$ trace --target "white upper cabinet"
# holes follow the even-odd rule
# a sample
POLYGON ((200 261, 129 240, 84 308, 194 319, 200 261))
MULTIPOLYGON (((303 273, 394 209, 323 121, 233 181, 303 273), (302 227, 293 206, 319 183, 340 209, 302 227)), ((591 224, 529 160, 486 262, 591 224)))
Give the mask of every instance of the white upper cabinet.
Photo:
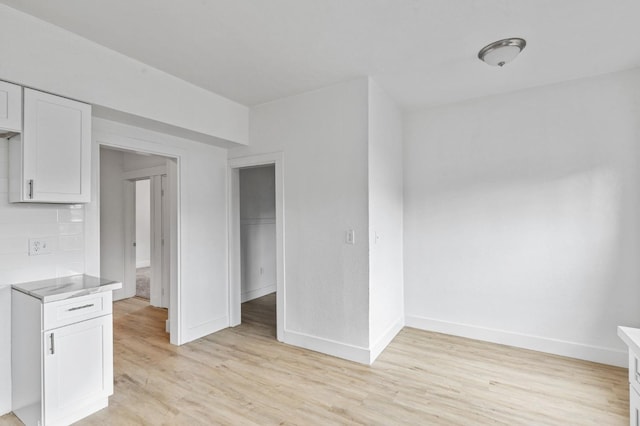
POLYGON ((0 81, 0 135, 6 134, 8 132, 21 132, 22 128, 22 87, 14 84, 0 81))
POLYGON ((90 201, 91 128, 91 106, 83 103, 30 89, 24 87, 23 106, 23 133, 10 139, 10 202, 82 203, 90 201))

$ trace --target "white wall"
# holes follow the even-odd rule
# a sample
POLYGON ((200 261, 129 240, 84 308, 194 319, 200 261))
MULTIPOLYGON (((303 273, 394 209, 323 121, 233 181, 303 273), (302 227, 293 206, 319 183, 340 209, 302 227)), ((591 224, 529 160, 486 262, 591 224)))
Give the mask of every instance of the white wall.
POLYGON ((0 139, 0 415, 11 411, 11 376, 10 363, 11 357, 10 332, 11 320, 10 285, 15 283, 68 275, 85 272, 84 253, 84 229, 85 211, 82 205, 30 204, 8 204, 8 142, 4 139, 0 139), (53 253, 44 255, 36 256, 28 256, 28 239, 34 237, 50 237, 53 243, 53 253))
POLYGON ((272 293, 276 291, 276 229, 275 206, 275 165, 243 169, 239 170, 240 186, 241 263, 241 301, 245 302, 272 293))
POLYGON ((135 182, 136 187, 135 192, 135 206, 135 217, 136 249, 136 268, 150 267, 151 237, 150 221, 151 215, 151 204, 150 179, 140 180, 135 182))
POLYGON ((369 209, 370 250, 369 257, 369 311, 370 345, 372 349, 372 361, 404 326, 403 266, 403 215, 402 130, 403 122, 401 112, 394 102, 374 81, 369 79, 369 117, 368 129, 369 136, 368 159, 369 209))
POLYGON ((228 141, 243 144, 248 142, 248 108, 244 106, 198 87, 55 26, 4 5, 0 5, 0 50, 5 58, 12 59, 0 61, 0 79, 10 81, 83 101, 100 107, 95 112, 102 111, 149 125, 168 132, 174 131, 187 137, 200 139, 214 144, 228 141))
MULTIPOLYGON (((100 231, 98 235, 98 239, 100 246, 100 268, 98 274, 103 277, 125 283, 124 266, 124 256, 123 249, 125 244, 124 231, 124 213, 123 204, 124 196, 122 175, 123 171, 123 152, 107 149, 100 149, 100 204, 102 208, 100 212, 100 231)), ((123 288, 114 292, 115 301, 126 296, 128 290, 123 288)))
POLYGON ((640 143, 640 71, 639 69, 426 110, 408 115, 405 130, 405 236, 405 304, 408 325, 625 366, 624 344, 616 337, 616 325, 640 326, 640 143))
POLYGON ((230 151, 230 158, 263 153, 282 151, 284 182, 286 320, 284 338, 286 342, 354 359, 368 360, 368 272, 367 169, 367 79, 360 79, 253 107, 250 116, 250 146, 230 151), (355 229, 356 245, 345 244, 345 231, 355 229))
MULTIPOLYGON (((100 119, 93 119, 94 139, 94 172, 99 170, 98 147, 101 143, 120 148, 179 158, 178 184, 180 189, 179 206, 180 219, 179 223, 180 243, 177 256, 181 265, 173 271, 180 282, 180 293, 171 298, 178 304, 178 314, 181 318, 181 327, 175 334, 172 329, 171 338, 178 343, 185 343, 216 331, 229 325, 228 309, 227 232, 227 216, 226 199, 227 183, 226 150, 208 145, 100 119)), ((99 198, 95 198, 99 188, 95 188, 91 203, 87 207, 86 234, 99 235, 100 215, 99 198)), ((100 263, 95 259, 100 259, 100 239, 87 240, 87 262, 93 265, 100 263)))

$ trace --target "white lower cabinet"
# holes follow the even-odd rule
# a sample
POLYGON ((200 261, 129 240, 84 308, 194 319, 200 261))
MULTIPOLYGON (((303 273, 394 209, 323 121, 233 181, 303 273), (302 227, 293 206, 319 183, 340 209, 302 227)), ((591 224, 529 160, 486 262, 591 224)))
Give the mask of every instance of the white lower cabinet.
POLYGON ((108 398, 113 392, 113 333, 111 303, 111 292, 107 292, 46 303, 14 289, 12 293, 12 374, 13 412, 28 426, 68 425, 108 405, 108 398))
POLYGON ((629 389, 630 399, 630 426, 640 426, 640 395, 634 387, 631 384, 629 389))
POLYGON ((109 315, 73 324, 43 333, 43 348, 45 348, 43 356, 44 398, 44 416, 48 424, 66 423, 63 421, 73 415, 77 408, 90 406, 97 402, 106 406, 104 399, 113 393, 113 363, 111 346, 112 338, 112 319, 109 315))
POLYGON ((629 349, 629 376, 630 416, 630 426, 640 426, 640 359, 633 350, 629 349))

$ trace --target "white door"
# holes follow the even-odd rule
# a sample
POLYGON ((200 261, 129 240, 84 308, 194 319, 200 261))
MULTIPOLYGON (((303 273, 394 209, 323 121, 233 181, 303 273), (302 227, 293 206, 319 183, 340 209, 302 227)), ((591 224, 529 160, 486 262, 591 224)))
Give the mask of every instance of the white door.
POLYGON ((170 264, 171 260, 170 255, 170 220, 169 187, 167 179, 167 175, 161 175, 161 207, 162 211, 161 216, 161 239, 162 285, 162 307, 169 308, 170 284, 170 264))
POLYGON ((49 331, 43 332, 44 386, 43 394, 44 402, 44 417, 48 423, 53 423, 72 414, 75 408, 83 406, 100 398, 107 397, 113 393, 113 338, 112 315, 101 317, 77 323, 49 331))
POLYGON ((169 274, 170 268, 169 245, 169 200, 167 179, 167 175, 157 175, 151 177, 151 272, 150 304, 153 306, 167 308, 169 307, 169 274))

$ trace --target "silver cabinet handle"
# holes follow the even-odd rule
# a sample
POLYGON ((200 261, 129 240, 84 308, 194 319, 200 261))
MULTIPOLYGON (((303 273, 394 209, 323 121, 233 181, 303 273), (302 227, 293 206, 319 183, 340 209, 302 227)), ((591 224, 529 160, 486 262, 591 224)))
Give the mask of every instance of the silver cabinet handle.
POLYGON ((34 186, 34 181, 35 180, 31 179, 28 181, 29 189, 29 194, 28 192, 29 199, 33 199, 34 190, 33 192, 34 186))
POLYGON ((51 333, 50 336, 50 353, 52 354, 56 353, 55 352, 54 333, 51 333))
POLYGON ((86 304, 86 305, 69 308, 67 311, 74 311, 87 308, 92 307, 95 305, 93 304, 86 304))

